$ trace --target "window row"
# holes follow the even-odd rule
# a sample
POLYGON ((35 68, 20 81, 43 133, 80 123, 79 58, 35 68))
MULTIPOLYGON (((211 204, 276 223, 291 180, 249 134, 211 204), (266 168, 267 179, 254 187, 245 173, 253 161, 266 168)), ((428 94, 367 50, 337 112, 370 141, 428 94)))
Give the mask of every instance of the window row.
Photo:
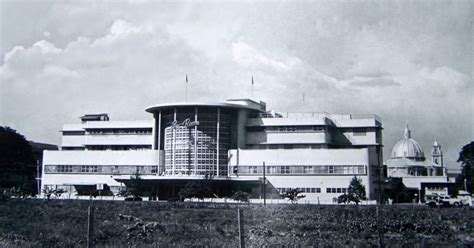
POLYGON ((94 135, 131 135, 142 134, 146 134, 148 135, 152 133, 152 128, 134 128, 120 129, 116 128, 118 129, 87 129, 87 134, 94 135))
MULTIPOLYGON (((183 166, 185 167, 194 165, 194 159, 175 159, 174 162, 176 166, 183 166)), ((217 163, 217 159, 198 159, 197 162, 198 165, 214 165, 217 163)), ((173 162, 173 160, 171 159, 165 159, 165 165, 168 166, 172 166, 173 162)), ((220 163, 219 163, 221 166, 224 165, 227 167, 227 160, 223 159, 219 159, 220 163)))
POLYGON ((353 134, 353 136, 366 136, 367 134, 367 132, 363 131, 354 131, 353 134))
POLYGON ((348 191, 348 189, 346 188, 326 188, 326 193, 347 193, 348 191))
POLYGON ((86 145, 86 149, 89 150, 148 150, 152 148, 152 146, 150 145, 86 145))
POLYGON ((62 131, 63 136, 81 136, 85 134, 85 131, 62 131))
POLYGON ((323 132, 327 131, 327 127, 323 126, 281 126, 277 127, 265 127, 265 130, 269 132, 323 132))
MULTIPOLYGON (((206 169, 204 170, 200 170, 194 171, 188 170, 182 171, 184 170, 175 170, 173 175, 173 171, 172 170, 168 170, 163 173, 164 175, 171 176, 175 176, 202 175, 206 175, 215 176, 217 175, 217 171, 215 169, 211 170, 206 169)), ((227 175, 227 171, 225 170, 219 170, 219 175, 227 175)))
MULTIPOLYGON (((189 147, 183 147, 186 149, 182 149, 182 147, 177 147, 179 146, 175 147, 174 152, 175 155, 180 154, 186 155, 187 154, 193 154, 195 153, 195 149, 193 147, 187 148, 189 147)), ((196 149, 198 154, 215 154, 217 153, 217 149, 213 148, 207 148, 205 149, 196 149)), ((228 151, 225 145, 223 148, 221 145, 219 148, 220 153, 225 154, 227 154, 228 151)), ((172 154, 173 151, 172 151, 171 147, 165 147, 165 150, 166 154, 172 154)))
MULTIPOLYGON (((353 165, 319 166, 301 166, 294 165, 290 166, 266 166, 266 174, 270 175, 287 174, 332 174, 353 175, 357 175, 366 174, 366 166, 362 165, 353 165)), ((232 166, 231 170, 232 170, 234 174, 263 174, 263 166, 259 165, 260 166, 232 166)))
MULTIPOLYGON (((295 188, 299 191, 306 193, 321 193, 321 188, 295 188)), ((294 188, 277 188, 278 192, 281 194, 285 193, 293 189, 294 188)))
POLYGON ((260 145, 262 144, 257 144, 255 145, 247 145, 248 150, 249 149, 258 149, 262 150, 271 149, 269 150, 284 149, 290 150, 293 149, 323 149, 328 148, 328 144, 266 144, 260 145))
POLYGON ((158 166, 147 166, 125 165, 45 165, 44 169, 45 173, 80 173, 87 174, 91 173, 104 174, 134 174, 138 172, 140 174, 158 174, 158 166))

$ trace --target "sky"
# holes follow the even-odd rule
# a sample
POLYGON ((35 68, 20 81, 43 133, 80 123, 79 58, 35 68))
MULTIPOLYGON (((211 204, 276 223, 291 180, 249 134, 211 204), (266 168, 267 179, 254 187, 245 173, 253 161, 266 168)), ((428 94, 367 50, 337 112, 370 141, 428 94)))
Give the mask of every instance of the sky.
POLYGON ((422 145, 428 158, 435 138, 442 146, 447 167, 458 168, 456 161, 461 147, 474 139, 474 111, 472 1, 241 1, 225 2, 211 1, 175 2, 130 0, 126 1, 0 1, 0 125, 13 127, 31 141, 60 144, 63 123, 79 123, 79 117, 86 113, 109 113, 111 120, 152 119, 151 115, 144 111, 145 107, 160 103, 185 101, 185 74, 189 78, 188 101, 214 102, 234 98, 251 98, 251 76, 255 81, 253 98, 267 102, 267 108, 282 112, 326 112, 338 114, 376 114, 383 119, 384 160, 389 158, 392 147, 403 135, 404 126, 409 125, 414 139, 422 145))

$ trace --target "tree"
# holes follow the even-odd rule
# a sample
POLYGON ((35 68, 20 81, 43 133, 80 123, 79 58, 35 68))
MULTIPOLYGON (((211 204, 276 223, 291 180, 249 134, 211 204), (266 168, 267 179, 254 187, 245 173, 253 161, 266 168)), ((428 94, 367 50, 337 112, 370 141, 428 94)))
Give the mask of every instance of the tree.
POLYGON ((355 202, 357 206, 359 204, 361 200, 365 200, 367 199, 366 195, 366 191, 365 187, 362 183, 361 179, 354 176, 351 181, 349 185, 347 195, 346 194, 339 196, 338 201, 340 200, 340 201, 345 203, 354 202, 355 202))
POLYGON ((35 161, 32 149, 25 137, 8 127, 0 127, 0 188, 11 188, 13 187, 20 188, 23 194, 34 194, 35 176, 35 161))
POLYGON ((296 203, 298 200, 306 197, 306 195, 302 195, 300 194, 304 192, 300 190, 296 188, 297 189, 291 189, 287 191, 280 195, 284 198, 287 198, 292 204, 296 203))
POLYGON ((249 201, 249 193, 241 191, 238 191, 234 193, 231 197, 233 200, 237 201, 244 202, 248 203, 249 201))
POLYGON ((213 192, 212 189, 212 182, 213 178, 210 176, 206 174, 204 178, 204 179, 187 183, 185 187, 179 191, 178 195, 180 199, 181 200, 193 198, 197 198, 202 200, 206 197, 211 197, 213 192))
POLYGON ((461 174, 457 177, 457 181, 458 187, 459 189, 463 189, 466 187, 467 192, 473 193, 474 191, 474 183, 473 185, 472 181, 474 178, 474 141, 472 141, 464 146, 463 146, 461 151, 460 151, 458 160, 456 161, 461 163, 461 169, 462 167, 461 174))
POLYGON ((126 184, 126 188, 124 191, 120 192, 120 195, 127 197, 131 196, 132 198, 133 196, 133 200, 140 200, 143 195, 145 187, 144 181, 143 180, 140 176, 139 170, 137 169, 136 173, 130 177, 130 181, 126 184))
POLYGON ((349 194, 343 193, 345 194, 341 195, 337 198, 337 202, 340 203, 349 204, 351 202, 355 202, 357 205, 359 201, 355 198, 353 194, 349 194))
POLYGON ((389 188, 388 193, 389 198, 393 199, 394 204, 395 203, 412 202, 414 196, 408 191, 406 187, 403 183, 402 180, 392 180, 391 179, 389 188))

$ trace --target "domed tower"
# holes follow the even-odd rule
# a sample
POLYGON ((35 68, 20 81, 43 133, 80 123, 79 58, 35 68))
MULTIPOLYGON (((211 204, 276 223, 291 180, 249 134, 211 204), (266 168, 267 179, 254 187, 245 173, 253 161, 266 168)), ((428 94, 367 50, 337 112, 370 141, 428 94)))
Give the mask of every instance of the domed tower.
POLYGON ((425 158, 423 149, 419 143, 413 139, 411 137, 411 131, 407 125, 404 131, 404 139, 401 140, 396 143, 392 150, 391 158, 393 159, 406 158, 411 159, 417 161, 425 161, 425 158))
POLYGON ((432 163, 433 163, 440 166, 441 170, 441 174, 444 170, 443 155, 442 151, 441 146, 438 142, 436 138, 433 145, 431 156, 432 156, 432 163))

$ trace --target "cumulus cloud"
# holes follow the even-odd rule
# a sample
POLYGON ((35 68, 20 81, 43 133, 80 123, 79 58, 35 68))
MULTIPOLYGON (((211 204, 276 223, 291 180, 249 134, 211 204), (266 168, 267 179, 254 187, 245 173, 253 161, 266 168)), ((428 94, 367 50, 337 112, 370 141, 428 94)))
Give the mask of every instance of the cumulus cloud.
POLYGON ((402 85, 398 82, 390 78, 384 77, 361 77, 359 76, 352 79, 345 81, 349 84, 353 86, 360 87, 392 87, 398 86, 402 85))
POLYGON ((427 3, 398 1, 394 3, 356 2, 320 2, 292 4, 284 2, 242 3, 228 2, 224 4, 198 3, 175 3, 171 4, 142 1, 96 4, 52 2, 34 4, 40 14, 25 12, 26 2, 4 4, 4 37, 0 46, 3 62, 0 67, 0 124, 14 127, 31 139, 46 142, 59 143, 60 137, 58 131, 63 123, 76 122, 78 116, 90 112, 109 112, 113 119, 133 119, 152 118, 142 109, 154 103, 184 101, 184 74, 189 76, 189 99, 193 101, 212 101, 251 96, 251 77, 254 77, 254 98, 266 101, 268 107, 280 111, 308 111, 340 113, 376 113, 382 117, 384 126, 384 141, 386 156, 403 131, 404 124, 409 123, 417 140, 428 150, 436 135, 443 146, 449 166, 454 167, 457 151, 473 137, 473 104, 472 59, 467 50, 472 42, 472 31, 466 23, 470 23, 469 3, 464 1, 427 3), (27 32, 18 32, 19 25, 32 28, 27 32))
POLYGON ((247 67, 254 67, 263 66, 272 68, 276 70, 289 70, 297 66, 301 66, 301 61, 295 57, 288 57, 283 61, 279 61, 268 57, 264 55, 260 52, 243 41, 239 41, 232 44, 232 52, 234 60, 240 65, 247 67))
POLYGON ((25 50, 23 46, 15 46, 12 50, 7 52, 4 56, 4 61, 6 62, 12 58, 17 52, 21 52, 21 51, 25 50))
POLYGON ((47 77, 57 77, 65 79, 70 78, 78 78, 79 76, 79 74, 75 71, 69 69, 58 65, 46 65, 43 70, 43 71, 40 75, 40 76, 47 77))
POLYGON ((53 44, 44 40, 41 40, 33 44, 33 48, 37 48, 43 55, 48 54, 57 54, 61 52, 61 49, 56 48, 53 44))

